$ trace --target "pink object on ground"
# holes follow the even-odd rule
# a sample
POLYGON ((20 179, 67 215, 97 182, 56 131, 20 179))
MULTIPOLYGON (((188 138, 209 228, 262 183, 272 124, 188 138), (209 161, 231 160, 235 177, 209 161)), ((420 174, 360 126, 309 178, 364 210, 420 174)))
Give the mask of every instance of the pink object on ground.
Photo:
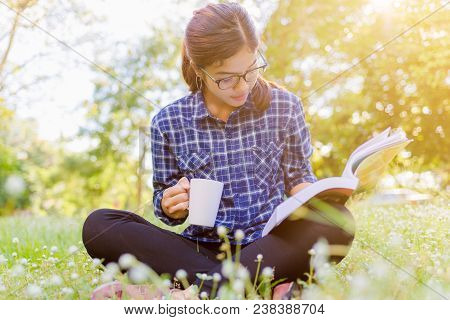
POLYGON ((285 283, 279 284, 274 287, 273 292, 272 299, 275 300, 290 300, 292 297, 294 291, 299 289, 295 282, 289 282, 285 283))

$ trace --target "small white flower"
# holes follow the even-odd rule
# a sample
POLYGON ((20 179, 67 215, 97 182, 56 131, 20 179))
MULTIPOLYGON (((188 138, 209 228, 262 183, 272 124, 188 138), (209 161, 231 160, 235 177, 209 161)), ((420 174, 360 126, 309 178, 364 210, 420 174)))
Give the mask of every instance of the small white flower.
POLYGON ((114 276, 111 272, 107 271, 106 271, 101 274, 101 281, 104 283, 111 282, 113 280, 114 276))
POLYGON ((213 276, 213 281, 218 282, 222 279, 221 275, 218 273, 214 273, 213 276))
POLYGON ((63 282, 61 277, 57 275, 53 275, 50 279, 49 282, 51 285, 56 286, 60 286, 62 283, 63 282))
POLYGON ((12 257, 15 257, 13 258, 17 257, 17 252, 13 252, 12 255, 12 257))
POLYGON ((241 242, 243 238, 244 240, 245 234, 242 229, 237 229, 235 232, 234 236, 236 241, 240 242, 240 240, 241 242))
POLYGON ((26 291, 27 296, 34 298, 38 297, 42 295, 42 290, 38 285, 34 284, 31 284, 27 286, 26 291))
POLYGON ((182 280, 180 279, 185 279, 187 277, 187 273, 184 269, 181 269, 177 270, 175 275, 177 279, 182 280))
POLYGON ((71 279, 74 280, 78 279, 79 277, 80 276, 76 273, 72 273, 71 275, 71 279))
POLYGON ((21 258, 19 261, 19 263, 23 265, 27 265, 28 262, 26 258, 21 258))
POLYGON ((116 275, 120 270, 118 264, 114 262, 109 262, 106 266, 107 271, 114 275, 116 275))
MULTIPOLYGON (((74 261, 69 261, 67 264, 68 267, 74 267, 75 265, 74 261)), ((54 262, 56 258, 53 258, 54 262)))
POLYGON ((259 261, 257 262, 262 261, 263 257, 263 255, 262 254, 258 254, 257 257, 257 261, 259 261))
POLYGON ((141 263, 134 266, 129 270, 128 275, 129 279, 134 283, 139 284, 144 283, 148 278, 148 267, 144 264, 141 263))
POLYGON ((226 235, 227 233, 227 229, 226 227, 221 225, 222 226, 218 226, 217 229, 217 234, 221 237, 226 235))
POLYGON ((51 263, 55 263, 56 262, 56 258, 52 257, 50 257, 46 260, 51 263))
POLYGON ((123 254, 122 254, 119 259, 119 263, 120 267, 124 269, 128 269, 135 265, 137 262, 137 260, 134 255, 127 253, 123 254))
POLYGON ((264 267, 262 271, 262 276, 264 277, 271 278, 273 275, 273 268, 271 267, 264 267))
POLYGON ((316 253, 314 249, 310 249, 309 251, 308 249, 308 254, 312 256, 314 256, 316 253))
POLYGON ((92 261, 93 266, 95 267, 100 265, 101 264, 101 260, 97 258, 94 258, 92 261))
POLYGON ((78 251, 78 247, 74 245, 71 245, 68 249, 69 254, 73 254, 77 252, 78 251))
POLYGON ((74 292, 75 291, 71 288, 69 288, 65 287, 61 289, 61 293, 64 295, 72 295, 74 292))
POLYGON ((204 291, 200 293, 200 298, 203 299, 207 299, 208 297, 208 296, 207 292, 204 291))
POLYGON ((19 239, 17 237, 13 237, 12 239, 12 243, 17 244, 19 243, 19 239))
POLYGON ((52 246, 50 250, 53 254, 54 253, 58 251, 58 247, 56 246, 52 246))
POLYGON ((225 260, 222 264, 222 268, 221 270, 224 277, 230 278, 234 271, 233 264, 231 261, 227 260, 225 260))
POLYGON ((92 284, 94 285, 98 284, 99 280, 97 278, 93 278, 92 280, 92 284))
POLYGON ((247 279, 249 277, 249 273, 248 269, 241 265, 240 265, 237 272, 237 277, 243 280, 247 279))
POLYGON ((36 263, 32 263, 31 267, 32 266, 34 268, 38 267, 37 266, 37 264, 36 263))
POLYGON ((242 292, 244 289, 244 282, 242 280, 238 279, 234 281, 232 286, 233 290, 237 293, 242 293, 242 292))
POLYGON ((45 245, 41 248, 44 250, 48 249, 47 248, 47 246, 45 245))

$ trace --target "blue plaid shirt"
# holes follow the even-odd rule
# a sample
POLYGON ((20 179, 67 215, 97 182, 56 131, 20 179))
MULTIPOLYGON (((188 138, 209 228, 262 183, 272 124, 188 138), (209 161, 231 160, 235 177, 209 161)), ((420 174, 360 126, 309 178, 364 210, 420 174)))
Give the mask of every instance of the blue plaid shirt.
POLYGON ((277 205, 281 203, 290 190, 299 183, 318 181, 312 171, 309 159, 313 151, 309 130, 305 123, 303 108, 300 99, 288 91, 273 88, 270 106, 265 112, 255 108, 250 95, 245 103, 233 111, 226 122, 211 115, 205 104, 204 97, 200 91, 186 96, 161 109, 153 118, 151 124, 151 142, 153 173, 153 199, 155 215, 168 225, 179 225, 187 219, 173 219, 164 214, 161 207, 161 201, 164 189, 175 185, 184 176, 189 179, 198 178, 218 180, 225 184, 214 228, 190 225, 180 234, 190 239, 207 242, 221 242, 217 232, 217 226, 222 225, 228 228, 230 242, 236 244, 233 231, 240 229, 246 232, 242 244, 250 243, 261 237, 263 228, 277 205))

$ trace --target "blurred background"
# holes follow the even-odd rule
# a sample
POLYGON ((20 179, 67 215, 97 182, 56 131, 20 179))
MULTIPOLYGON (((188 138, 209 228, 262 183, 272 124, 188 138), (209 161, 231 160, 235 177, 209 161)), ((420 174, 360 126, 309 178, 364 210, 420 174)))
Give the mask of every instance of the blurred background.
MULTIPOLYGON (((148 134, 149 121, 160 108, 189 93, 180 72, 180 50, 184 29, 194 9, 207 5, 208 1, 146 1, 0 0, 0 216, 19 214, 82 216, 101 206, 131 210, 143 215, 152 213, 152 173, 148 134)), ((432 196, 448 194, 449 150, 450 49, 449 28, 450 15, 448 1, 331 0, 327 1, 293 0, 240 0, 256 21, 263 40, 263 50, 270 65, 264 76, 284 86, 302 99, 315 150, 312 159, 313 169, 318 178, 340 175, 351 152, 361 143, 387 127, 402 128, 413 141, 392 163, 374 192, 401 188, 432 196)))

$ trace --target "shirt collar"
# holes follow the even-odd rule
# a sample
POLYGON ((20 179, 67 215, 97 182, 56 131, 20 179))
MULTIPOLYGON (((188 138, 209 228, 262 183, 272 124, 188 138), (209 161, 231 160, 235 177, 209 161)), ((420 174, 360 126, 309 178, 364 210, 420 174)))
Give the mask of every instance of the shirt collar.
MULTIPOLYGON (((194 99, 193 100, 193 109, 194 107, 193 113, 193 117, 195 120, 199 120, 208 116, 212 117, 213 118, 217 118, 213 116, 212 116, 206 106, 205 100, 204 97, 203 92, 200 90, 193 94, 194 99)), ((251 98, 251 94, 249 94, 246 101, 243 105, 236 108, 235 110, 239 110, 244 109, 250 110, 254 109, 254 104, 251 98)))

